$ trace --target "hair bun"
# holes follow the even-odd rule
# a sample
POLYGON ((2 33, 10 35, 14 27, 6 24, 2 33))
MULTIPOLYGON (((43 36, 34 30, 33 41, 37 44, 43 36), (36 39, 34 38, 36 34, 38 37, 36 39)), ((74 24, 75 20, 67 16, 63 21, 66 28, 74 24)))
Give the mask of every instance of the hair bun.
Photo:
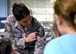
POLYGON ((13 4, 13 8, 14 8, 19 4, 15 3, 13 4))

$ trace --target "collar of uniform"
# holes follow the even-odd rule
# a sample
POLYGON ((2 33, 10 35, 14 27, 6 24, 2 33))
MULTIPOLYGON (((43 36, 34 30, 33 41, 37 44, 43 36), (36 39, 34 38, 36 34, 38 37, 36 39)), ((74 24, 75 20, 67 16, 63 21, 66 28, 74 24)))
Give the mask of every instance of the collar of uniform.
POLYGON ((15 28, 20 28, 21 30, 21 26, 18 21, 16 21, 15 26, 15 28))

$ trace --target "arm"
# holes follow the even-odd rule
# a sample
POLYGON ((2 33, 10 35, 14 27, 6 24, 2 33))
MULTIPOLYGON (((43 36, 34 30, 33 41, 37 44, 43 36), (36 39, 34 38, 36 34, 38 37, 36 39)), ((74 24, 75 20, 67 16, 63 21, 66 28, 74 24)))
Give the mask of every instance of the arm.
POLYGON ((5 33, 4 34, 5 38, 11 38, 11 39, 13 43, 13 45, 16 45, 20 47, 21 48, 25 48, 25 42, 23 36, 22 38, 16 37, 16 36, 20 35, 18 34, 15 35, 14 30, 13 32, 14 27, 13 29, 15 22, 15 20, 13 16, 8 16, 6 20, 5 29, 5 33))
POLYGON ((45 34, 44 30, 42 26, 41 25, 38 29, 38 33, 37 40, 35 45, 35 49, 34 54, 43 54, 44 47, 46 43, 45 37, 44 39, 45 34))

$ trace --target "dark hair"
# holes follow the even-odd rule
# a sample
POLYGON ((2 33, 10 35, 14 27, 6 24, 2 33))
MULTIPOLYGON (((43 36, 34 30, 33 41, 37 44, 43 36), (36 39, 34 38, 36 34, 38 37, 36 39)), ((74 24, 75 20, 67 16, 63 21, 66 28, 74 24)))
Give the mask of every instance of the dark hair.
POLYGON ((14 16, 15 16, 16 20, 20 21, 21 20, 26 16, 28 16, 30 13, 29 9, 22 3, 16 4, 18 3, 14 3, 12 11, 14 16))
POLYGON ((0 54, 10 54, 12 50, 12 44, 10 40, 11 39, 3 38, 1 39, 0 40, 0 54))
POLYGON ((74 28, 72 29, 76 30, 76 0, 56 0, 54 7, 55 14, 59 15, 59 17, 60 15, 62 19, 66 21, 64 22, 67 22, 68 26, 74 28))

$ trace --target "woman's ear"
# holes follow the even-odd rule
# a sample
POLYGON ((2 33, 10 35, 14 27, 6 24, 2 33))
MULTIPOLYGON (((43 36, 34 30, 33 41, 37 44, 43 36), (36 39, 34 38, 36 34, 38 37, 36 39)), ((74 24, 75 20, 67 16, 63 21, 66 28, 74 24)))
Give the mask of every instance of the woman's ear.
POLYGON ((59 15, 55 14, 54 17, 55 15, 55 20, 57 25, 61 25, 62 23, 61 17, 59 15))

